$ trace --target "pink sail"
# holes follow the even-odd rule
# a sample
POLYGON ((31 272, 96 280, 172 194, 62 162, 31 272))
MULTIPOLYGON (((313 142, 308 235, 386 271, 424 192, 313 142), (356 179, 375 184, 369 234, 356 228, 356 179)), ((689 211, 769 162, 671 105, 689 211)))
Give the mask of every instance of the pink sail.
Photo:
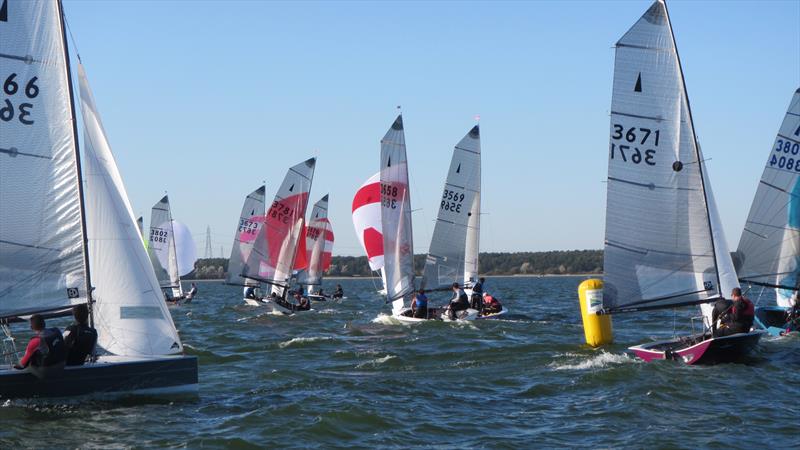
POLYGON ((365 182, 356 193, 352 205, 352 215, 354 227, 359 240, 367 255, 370 267, 374 272, 384 267, 384 255, 381 212, 380 173, 376 173, 365 182))

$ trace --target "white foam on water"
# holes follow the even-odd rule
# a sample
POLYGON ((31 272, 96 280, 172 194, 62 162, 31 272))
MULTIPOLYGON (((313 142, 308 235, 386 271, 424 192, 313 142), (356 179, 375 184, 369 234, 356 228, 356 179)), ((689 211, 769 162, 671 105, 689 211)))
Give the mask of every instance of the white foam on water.
MULTIPOLYGON (((631 363, 639 363, 640 361, 625 354, 618 354, 601 351, 601 353, 574 364, 561 364, 554 362, 548 365, 555 370, 582 370, 603 368, 615 365, 631 363)), ((579 356, 583 357, 585 356, 572 353, 568 353, 563 355, 556 355, 571 357, 579 356)))
POLYGON ((387 325, 403 325, 405 324, 401 321, 388 314, 380 313, 377 317, 372 320, 372 323, 387 325))
POLYGON ((356 369, 367 367, 374 367, 384 363, 393 359, 398 358, 394 355, 389 354, 383 357, 374 359, 361 363, 356 366, 356 369))
POLYGON ((327 337, 320 336, 316 337, 296 337, 291 339, 287 341, 281 342, 279 345, 280 348, 286 348, 291 346, 307 344, 308 343, 333 340, 333 337, 327 337))

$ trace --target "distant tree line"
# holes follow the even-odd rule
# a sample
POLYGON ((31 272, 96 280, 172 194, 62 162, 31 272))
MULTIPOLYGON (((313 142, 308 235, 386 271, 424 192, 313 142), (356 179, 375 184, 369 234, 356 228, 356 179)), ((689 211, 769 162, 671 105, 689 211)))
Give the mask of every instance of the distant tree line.
MULTIPOLYGON (((523 275, 556 274, 593 273, 603 273, 603 250, 571 250, 567 251, 499 253, 480 253, 480 273, 487 275, 523 275)), ((360 276, 367 277, 373 275, 365 256, 333 256, 331 266, 325 275, 334 276, 360 276)), ((183 279, 217 279, 224 278, 227 267, 228 260, 223 258, 198 259, 195 265, 195 271, 183 279)), ((425 255, 414 255, 415 267, 419 275, 424 267, 425 255)))

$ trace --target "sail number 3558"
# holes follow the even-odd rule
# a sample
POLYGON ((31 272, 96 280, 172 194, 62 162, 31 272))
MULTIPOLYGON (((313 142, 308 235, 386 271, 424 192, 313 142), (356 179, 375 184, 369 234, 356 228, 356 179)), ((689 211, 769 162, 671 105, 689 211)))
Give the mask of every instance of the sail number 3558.
POLYGON ((610 142, 610 159, 622 159, 623 162, 631 162, 635 164, 639 164, 643 162, 647 165, 656 166, 655 158, 656 154, 656 149, 641 149, 637 146, 651 145, 655 147, 659 146, 660 130, 652 130, 647 128, 635 127, 626 128, 619 124, 614 124, 611 138, 616 141, 627 142, 630 144, 618 144, 614 142, 610 142))
MULTIPOLYGON (((5 98, 0 105, 0 121, 9 122, 16 118, 19 122, 25 125, 32 125, 35 121, 30 119, 31 111, 34 105, 28 102, 19 103, 16 107, 9 98, 5 98)), ((19 93, 21 98, 22 94, 29 99, 35 99, 39 94, 39 88, 37 84, 38 77, 33 77, 24 83, 24 87, 20 85, 16 73, 12 73, 3 80, 2 91, 8 97, 12 97, 19 93)))
POLYGON ((396 209, 397 205, 398 187, 387 184, 380 184, 381 192, 381 202, 382 206, 387 208, 396 209))

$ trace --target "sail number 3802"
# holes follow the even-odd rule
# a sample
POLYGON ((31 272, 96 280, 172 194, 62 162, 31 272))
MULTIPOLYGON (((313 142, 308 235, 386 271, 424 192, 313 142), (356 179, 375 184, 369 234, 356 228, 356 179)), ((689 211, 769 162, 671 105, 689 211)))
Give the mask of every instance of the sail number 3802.
POLYGON ((626 144, 610 142, 610 159, 620 159, 624 162, 631 162, 635 164, 639 164, 643 162, 647 165, 656 166, 655 158, 656 154, 656 149, 641 149, 637 146, 651 145, 656 148, 659 144, 660 130, 655 130, 639 127, 631 127, 627 129, 623 126, 619 124, 614 124, 611 139, 617 141, 629 143, 626 144))

